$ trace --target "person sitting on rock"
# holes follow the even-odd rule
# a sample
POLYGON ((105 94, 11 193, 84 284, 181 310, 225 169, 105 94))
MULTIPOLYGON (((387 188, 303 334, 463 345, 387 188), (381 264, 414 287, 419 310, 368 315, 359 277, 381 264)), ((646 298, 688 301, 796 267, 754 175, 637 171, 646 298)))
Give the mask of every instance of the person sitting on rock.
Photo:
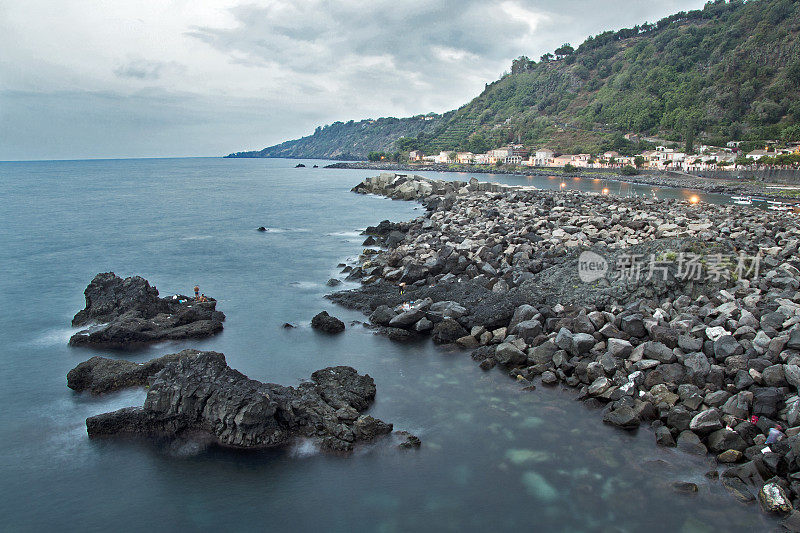
POLYGON ((405 282, 401 282, 400 284, 399 282, 399 294, 402 295, 403 295, 405 290, 406 284, 405 282))
POLYGON ((206 296, 205 298, 204 292, 200 297, 199 301, 202 302, 208 302, 208 298, 206 296))
POLYGON ((199 286, 196 285, 194 288, 195 298, 195 300, 199 300, 199 286))

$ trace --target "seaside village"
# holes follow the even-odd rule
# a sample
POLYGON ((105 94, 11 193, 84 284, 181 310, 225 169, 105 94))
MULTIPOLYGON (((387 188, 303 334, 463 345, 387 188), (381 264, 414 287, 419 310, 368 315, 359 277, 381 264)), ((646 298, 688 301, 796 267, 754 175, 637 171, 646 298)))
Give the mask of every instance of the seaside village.
POLYGON ((764 148, 744 153, 740 150, 740 142, 732 141, 724 148, 704 145, 699 147, 699 154, 688 154, 677 149, 659 146, 635 156, 624 156, 612 150, 596 156, 591 154, 559 154, 546 148, 531 150, 522 145, 517 144, 495 149, 483 154, 476 154, 469 152, 442 151, 437 155, 426 155, 421 151, 417 150, 409 152, 409 161, 429 162, 451 164, 498 165, 497 164, 537 167, 564 167, 568 165, 579 168, 622 168, 628 166, 643 169, 689 172, 759 167, 767 164, 771 166, 782 166, 779 156, 798 156, 789 159, 788 166, 795 166, 795 160, 800 161, 800 143, 794 143, 785 148, 771 147, 769 142, 764 148))

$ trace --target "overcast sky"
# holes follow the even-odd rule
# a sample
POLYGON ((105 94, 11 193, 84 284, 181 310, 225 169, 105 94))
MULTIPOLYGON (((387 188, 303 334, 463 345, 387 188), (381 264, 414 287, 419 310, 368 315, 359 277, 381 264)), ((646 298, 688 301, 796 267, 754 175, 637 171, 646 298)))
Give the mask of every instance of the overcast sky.
POLYGON ((469 0, 462 1, 348 0, 221 0, 206 2, 199 0, 0 0, 0 160, 218 155, 245 149, 257 149, 311 133, 315 126, 340 120, 448 111, 467 102, 510 67, 511 59, 523 54, 536 58, 565 42, 577 45, 589 35, 655 20, 677 11, 702 7, 704 0, 469 0))

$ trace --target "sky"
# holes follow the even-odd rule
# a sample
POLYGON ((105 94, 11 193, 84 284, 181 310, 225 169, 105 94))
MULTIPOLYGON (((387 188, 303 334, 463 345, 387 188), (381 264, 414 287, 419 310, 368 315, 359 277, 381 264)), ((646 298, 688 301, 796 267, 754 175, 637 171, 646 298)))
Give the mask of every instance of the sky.
POLYGON ((0 0, 0 160, 67 159, 135 157, 213 156, 261 148, 312 133, 315 127, 332 121, 445 112, 462 106, 510 68, 511 60, 523 54, 535 59, 567 41, 577 47, 588 35, 657 20, 678 11, 701 8, 704 0, 466 0, 460 1, 384 0, 214 0, 0 0))

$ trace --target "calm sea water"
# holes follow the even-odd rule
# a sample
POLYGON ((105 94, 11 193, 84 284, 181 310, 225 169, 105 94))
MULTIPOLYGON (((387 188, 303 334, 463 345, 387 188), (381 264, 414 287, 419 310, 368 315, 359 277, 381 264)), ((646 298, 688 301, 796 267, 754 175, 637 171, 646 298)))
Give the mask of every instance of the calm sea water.
MULTIPOLYGON (((360 252, 360 230, 383 219, 406 220, 421 214, 416 205, 348 192, 370 171, 295 169, 296 160, 160 159, 0 163, 0 225, 2 380, 0 393, 0 528, 5 531, 62 530, 90 531, 177 530, 368 531, 753 531, 772 526, 754 506, 739 506, 717 482, 706 481, 707 461, 657 447, 648 429, 629 435, 601 424, 600 416, 575 401, 573 392, 542 387, 528 393, 498 370, 482 373, 464 352, 437 348, 428 342, 400 346, 355 325, 336 338, 319 335, 308 327, 311 317, 324 308, 347 321, 364 319, 324 301, 325 281, 337 273, 336 265, 360 252), (188 347, 224 351, 229 364, 255 379, 293 385, 323 366, 347 364, 375 377, 379 393, 371 413, 423 438, 419 451, 400 451, 384 442, 368 446, 347 457, 323 455, 307 444, 280 451, 250 453, 121 439, 89 441, 85 428, 85 417, 143 402, 144 391, 132 390, 96 397, 68 390, 64 375, 76 364, 96 354, 141 361, 188 347), (195 284, 218 300, 227 317, 223 334, 208 340, 166 343, 124 354, 67 347, 71 316, 83 306, 83 289, 97 272, 144 276, 164 294, 189 293, 195 284), (669 485, 676 480, 697 482, 700 492, 690 496, 675 494, 669 485), (280 328, 287 320, 301 326, 291 331, 280 328)), ((496 176, 497 181, 559 187, 559 181, 496 176)), ((623 187, 627 191, 652 195, 651 188, 623 187)), ((575 182, 569 187, 596 188, 595 182, 575 182)))

